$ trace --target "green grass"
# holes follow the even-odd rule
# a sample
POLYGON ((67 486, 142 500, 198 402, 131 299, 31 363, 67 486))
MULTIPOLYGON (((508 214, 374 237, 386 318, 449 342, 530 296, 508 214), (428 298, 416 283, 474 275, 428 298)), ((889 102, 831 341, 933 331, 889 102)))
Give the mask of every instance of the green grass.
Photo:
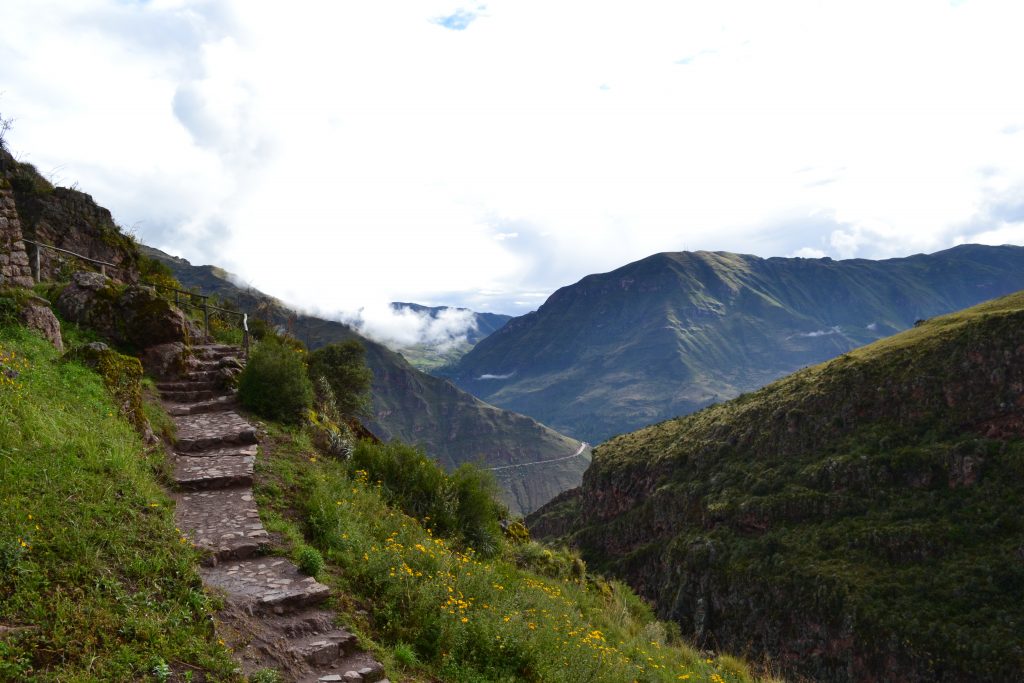
POLYGON ((387 483, 374 481, 365 470, 318 455, 302 431, 288 431, 272 426, 272 443, 258 463, 257 497, 269 529, 291 540, 293 548, 309 542, 321 551, 327 563, 323 578, 335 588, 348 625, 356 630, 365 644, 373 644, 384 661, 411 680, 479 681, 751 681, 745 666, 729 658, 707 659, 679 640, 677 630, 655 620, 650 608, 622 584, 584 575, 578 560, 559 551, 523 547, 502 541, 494 556, 486 559, 454 539, 432 534, 429 514, 418 520, 389 505, 387 483))
MULTIPOLYGON (((33 333, 11 325, 0 327, 0 352, 21 374, 0 384, 0 625, 21 629, 0 636, 0 680, 84 681, 159 680, 170 670, 177 680, 189 680, 194 673, 204 672, 209 680, 237 680, 229 654, 217 641, 210 622, 211 608, 197 573, 197 556, 174 527, 171 504, 153 475, 163 459, 162 450, 146 453, 137 434, 117 412, 98 375, 75 363, 61 363, 50 345, 33 333)), ((73 345, 83 338, 71 326, 65 326, 65 340, 73 345)))

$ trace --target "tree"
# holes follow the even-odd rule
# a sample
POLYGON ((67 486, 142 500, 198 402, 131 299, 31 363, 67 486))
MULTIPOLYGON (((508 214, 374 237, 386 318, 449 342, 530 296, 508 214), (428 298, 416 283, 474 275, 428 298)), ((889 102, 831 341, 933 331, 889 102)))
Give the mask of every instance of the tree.
POLYGON ((347 341, 328 345, 309 354, 309 374, 315 385, 320 383, 321 378, 327 382, 334 394, 336 407, 341 416, 352 417, 368 414, 370 406, 370 388, 373 376, 371 370, 365 365, 365 348, 358 340, 353 339, 347 341))

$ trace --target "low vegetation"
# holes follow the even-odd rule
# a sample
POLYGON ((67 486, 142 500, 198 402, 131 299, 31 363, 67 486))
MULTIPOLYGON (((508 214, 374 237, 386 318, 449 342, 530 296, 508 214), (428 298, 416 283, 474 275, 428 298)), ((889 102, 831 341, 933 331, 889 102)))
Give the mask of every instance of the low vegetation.
MULTIPOLYGON (((234 662, 213 634, 210 618, 213 606, 199 583, 196 554, 173 525, 171 504, 154 475, 162 466, 163 451, 146 452, 132 425, 122 417, 99 375, 76 362, 60 362, 53 347, 37 335, 9 322, 0 325, 0 680, 199 680, 200 672, 209 680, 236 680, 234 662)), ((73 327, 65 326, 65 341, 72 346, 84 340, 73 327)))
POLYGON ((409 680, 484 681, 748 681, 753 679, 743 663, 728 657, 713 657, 697 652, 679 638, 678 629, 655 620, 650 608, 622 584, 587 574, 581 559, 565 551, 547 548, 527 540, 515 541, 495 534, 502 510, 482 497, 493 487, 479 472, 470 476, 448 475, 412 447, 359 442, 349 462, 322 456, 303 430, 271 426, 272 446, 260 462, 257 495, 269 528, 300 544, 311 544, 321 552, 326 563, 322 576, 344 596, 341 606, 365 643, 374 644, 391 669, 409 680), (475 507, 471 522, 452 514, 460 494, 475 507), (489 516, 487 538, 475 538, 471 530, 489 516), (439 510, 432 498, 451 501, 439 510))

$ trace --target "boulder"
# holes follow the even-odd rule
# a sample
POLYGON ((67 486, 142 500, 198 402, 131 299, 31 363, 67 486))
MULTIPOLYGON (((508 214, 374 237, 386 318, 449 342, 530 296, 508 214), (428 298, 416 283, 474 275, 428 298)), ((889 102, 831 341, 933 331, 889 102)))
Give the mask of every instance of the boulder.
POLYGON ((155 288, 133 285, 126 288, 116 303, 123 316, 126 341, 135 347, 144 349, 159 344, 184 341, 190 339, 189 322, 183 312, 158 295, 155 288))
POLYGON ((159 296, 153 288, 138 285, 120 286, 99 273, 77 272, 72 277, 71 283, 63 290, 56 302, 58 310, 69 320, 90 327, 116 343, 142 349, 166 343, 188 342, 192 336, 190 322, 181 311, 159 296))
POLYGON ((187 370, 189 353, 188 348, 183 342, 169 342, 146 348, 141 358, 143 366, 148 374, 160 380, 170 380, 178 378, 187 370))
POLYGON ((60 323, 45 300, 33 296, 21 310, 20 317, 23 323, 29 328, 40 332, 59 352, 63 353, 64 349, 61 332, 60 323))

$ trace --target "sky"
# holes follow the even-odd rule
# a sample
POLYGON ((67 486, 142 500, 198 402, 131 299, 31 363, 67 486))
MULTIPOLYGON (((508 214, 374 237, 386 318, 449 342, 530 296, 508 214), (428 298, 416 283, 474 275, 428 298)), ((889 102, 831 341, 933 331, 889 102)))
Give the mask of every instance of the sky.
POLYGON ((313 312, 360 320, 368 332, 383 339, 422 335, 430 321, 391 313, 385 303, 397 300, 517 314, 537 308, 556 288, 658 252, 705 249, 779 256, 883 258, 935 251, 965 242, 1024 244, 1024 40, 1024 5, 1017 0, 811 2, 645 1, 606 3, 548 0, 337 2, 226 0, 0 0, 0 116, 14 119, 7 146, 57 183, 87 191, 143 242, 196 262, 220 265, 254 286, 313 312))

